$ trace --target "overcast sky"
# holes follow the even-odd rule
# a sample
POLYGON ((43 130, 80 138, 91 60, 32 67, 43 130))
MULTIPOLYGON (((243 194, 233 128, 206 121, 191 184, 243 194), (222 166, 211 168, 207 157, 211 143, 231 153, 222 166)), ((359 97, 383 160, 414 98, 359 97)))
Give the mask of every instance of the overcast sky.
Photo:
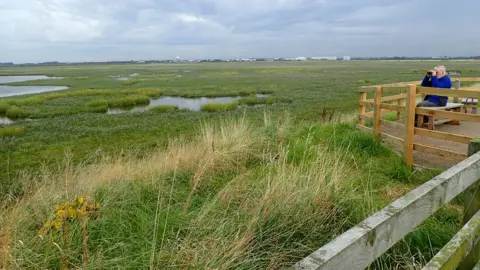
POLYGON ((404 0, 400 1, 378 0, 0 0, 0 62, 81 61, 172 59, 179 55, 182 59, 217 58, 324 56, 395 56, 480 55, 480 0, 449 1, 445 0, 404 0))

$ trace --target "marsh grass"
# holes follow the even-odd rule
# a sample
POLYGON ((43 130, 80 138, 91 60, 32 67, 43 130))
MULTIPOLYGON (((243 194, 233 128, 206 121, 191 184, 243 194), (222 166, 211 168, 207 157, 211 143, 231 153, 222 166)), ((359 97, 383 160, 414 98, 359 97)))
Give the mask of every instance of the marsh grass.
POLYGON ((42 104, 45 100, 43 97, 39 96, 35 96, 31 97, 22 99, 11 99, 7 101, 10 105, 22 106, 23 105, 37 105, 42 104))
POLYGON ((156 105, 158 106, 154 106, 148 109, 151 111, 160 112, 172 112, 179 111, 179 107, 175 105, 156 105))
POLYGON ((2 114, 6 113, 7 109, 9 108, 9 104, 3 101, 0 101, 0 114, 2 114))
POLYGON ((21 118, 25 118, 29 116, 30 114, 30 112, 26 111, 23 109, 19 107, 9 107, 6 111, 5 115, 9 118, 14 119, 21 118))
POLYGON ((239 102, 237 101, 231 101, 233 102, 221 103, 207 103, 202 105, 201 107, 201 111, 208 112, 222 112, 234 110, 238 108, 239 102))
POLYGON ((7 136, 17 135, 20 134, 24 133, 25 129, 22 127, 2 127, 4 128, 0 128, 0 137, 7 136))
MULTIPOLYGON (((335 124, 293 125, 291 118, 287 116, 275 121, 266 115, 262 125, 255 126, 244 118, 203 123, 198 136, 191 141, 178 138, 172 141, 166 149, 160 148, 146 156, 126 155, 96 157, 97 162, 72 163, 72 155, 67 152, 64 162, 56 169, 45 168, 33 174, 21 174, 17 180, 26 192, 23 198, 0 208, 0 227, 11 232, 8 242, 9 250, 8 263, 22 269, 37 268, 48 269, 57 267, 66 256, 69 268, 177 268, 188 267, 194 269, 276 269, 288 267, 402 194, 396 191, 402 180, 404 193, 429 176, 409 173, 395 180, 390 179, 384 170, 401 159, 365 134, 356 132, 349 123, 335 124), (89 220, 85 238, 81 226, 72 226, 68 231, 66 245, 53 235, 37 236, 42 224, 52 216, 55 205, 85 194, 101 204, 96 220, 89 220), (83 261, 84 246, 89 259, 83 261), (82 239, 88 239, 86 245, 82 245, 82 239)), ((391 269, 398 264, 407 267, 427 261, 431 253, 450 237, 458 219, 456 209, 447 209, 427 222, 378 261, 376 269, 391 269), (424 238, 440 232, 436 237, 424 238)))

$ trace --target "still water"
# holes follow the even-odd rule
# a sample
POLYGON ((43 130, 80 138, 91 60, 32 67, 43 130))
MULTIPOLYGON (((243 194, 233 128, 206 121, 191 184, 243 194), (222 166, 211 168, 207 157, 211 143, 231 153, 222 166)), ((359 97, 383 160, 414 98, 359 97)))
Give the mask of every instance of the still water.
POLYGON ((35 80, 56 79, 63 79, 60 77, 50 77, 42 75, 36 76, 0 76, 0 97, 8 97, 12 96, 29 94, 33 94, 52 91, 65 90, 69 88, 65 86, 13 86, 1 85, 16 82, 22 82, 35 80))
MULTIPOLYGON (((187 109, 191 111, 200 111, 202 105, 209 103, 225 103, 241 99, 241 97, 221 97, 209 98, 205 97, 197 98, 187 98, 166 96, 161 98, 155 99, 151 99, 150 104, 146 106, 137 106, 131 109, 109 109, 107 113, 110 114, 116 114, 130 112, 142 112, 147 110, 152 107, 160 105, 171 105, 178 106, 179 109, 187 109)), ((258 98, 265 98, 269 95, 258 94, 255 96, 258 98)))

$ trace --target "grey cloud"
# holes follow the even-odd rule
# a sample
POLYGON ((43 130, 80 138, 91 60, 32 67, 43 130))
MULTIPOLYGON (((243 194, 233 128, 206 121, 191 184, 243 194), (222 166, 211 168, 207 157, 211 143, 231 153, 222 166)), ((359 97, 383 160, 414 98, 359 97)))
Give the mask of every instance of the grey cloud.
POLYGON ((444 0, 405 1, 369 0, 196 0, 106 0, 102 1, 88 0, 19 0, 0 2, 0 38, 2 45, 0 61, 49 61, 54 60, 67 61, 164 58, 170 58, 180 55, 184 58, 321 55, 436 55, 475 54, 480 39, 471 32, 479 23, 477 11, 480 7, 480 2, 472 0, 463 0, 462 5, 444 0))

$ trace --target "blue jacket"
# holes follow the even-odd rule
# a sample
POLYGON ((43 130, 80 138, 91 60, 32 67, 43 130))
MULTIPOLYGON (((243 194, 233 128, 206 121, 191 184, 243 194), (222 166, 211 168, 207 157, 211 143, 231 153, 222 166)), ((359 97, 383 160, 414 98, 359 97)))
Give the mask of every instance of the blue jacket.
MULTIPOLYGON (((421 86, 426 87, 442 88, 446 88, 450 89, 452 87, 452 83, 450 78, 447 75, 439 79, 435 76, 430 77, 426 75, 421 84, 421 86)), ((446 96, 427 95, 424 99, 436 104, 440 106, 444 106, 446 105, 448 101, 448 97, 446 96)))

